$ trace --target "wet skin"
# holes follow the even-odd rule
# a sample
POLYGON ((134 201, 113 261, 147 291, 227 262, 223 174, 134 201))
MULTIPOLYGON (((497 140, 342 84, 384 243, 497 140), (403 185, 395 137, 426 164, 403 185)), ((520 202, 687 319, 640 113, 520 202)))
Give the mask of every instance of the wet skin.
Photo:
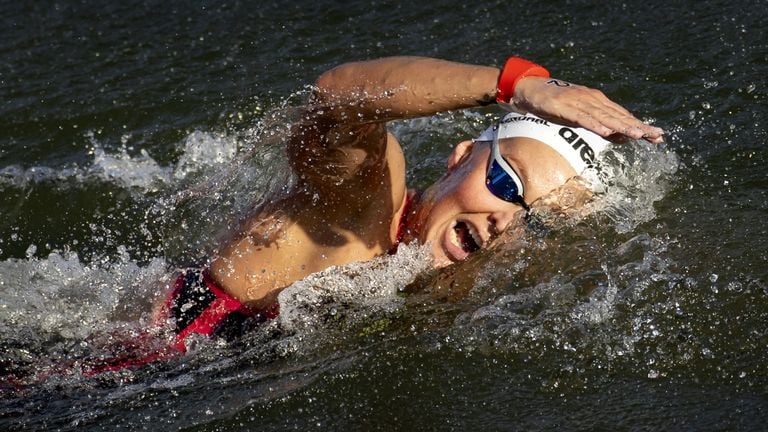
MULTIPOLYGON (((493 195, 485 185, 486 170, 490 152, 490 142, 477 142, 465 141, 456 146, 448 161, 448 172, 425 192, 415 209, 415 215, 409 222, 410 228, 416 233, 415 237, 422 243, 430 243, 435 266, 443 266, 466 259, 474 251, 484 248, 514 221, 519 220, 520 213, 526 210, 520 205, 507 202, 493 195)), ((562 185, 577 174, 572 167, 555 151, 539 141, 527 138, 513 138, 500 140, 500 149, 504 157, 521 177, 524 185, 524 199, 529 205, 562 185)))
MULTIPOLYGON (((363 222, 357 229, 339 229, 338 225, 326 223, 335 218, 330 212, 345 212, 343 208, 320 205, 301 205, 309 201, 298 196, 285 202, 279 217, 278 229, 269 233, 270 241, 263 244, 254 241, 255 226, 246 230, 250 235, 240 237, 221 250, 212 267, 219 282, 235 289, 254 306, 263 307, 275 301, 279 288, 330 266, 365 260, 384 254, 397 242, 398 223, 404 211, 405 184, 401 182, 387 194, 393 197, 389 216, 379 213, 369 215, 365 212, 355 215, 363 222), (329 232, 342 237, 336 241, 318 240, 330 236, 329 232)), ((430 246, 436 268, 464 260, 473 253, 487 246, 525 212, 522 207, 497 198, 484 185, 491 143, 465 141, 458 144, 448 158, 446 174, 425 191, 414 204, 412 212, 406 219, 406 241, 417 241, 430 246)), ((527 138, 513 138, 499 141, 502 155, 520 175, 524 185, 524 198, 529 205, 562 185, 577 174, 558 153, 539 141, 527 138)), ((390 169, 399 172, 404 169, 399 143, 390 136, 387 151, 390 169)), ((392 172, 392 178, 404 178, 392 172)), ((379 204, 371 208, 384 209, 379 204)))
MULTIPOLYGON (((212 253, 211 274, 221 287, 242 301, 258 307, 273 303, 282 288, 319 270, 356 261, 365 261, 387 253, 397 241, 398 226, 406 203, 405 162, 399 142, 385 130, 387 122, 491 104, 495 99, 500 69, 420 57, 393 57, 345 64, 324 72, 316 81, 314 91, 302 118, 292 126, 288 144, 289 161, 299 180, 295 189, 246 218, 233 236, 212 253)), ((461 143, 448 159, 448 172, 415 203, 415 215, 408 214, 406 239, 430 244, 437 266, 443 266, 461 260, 485 246, 509 225, 521 208, 493 196, 484 185, 490 143, 461 143)), ((551 80, 541 77, 524 77, 517 82, 511 102, 520 109, 556 123, 584 127, 604 136, 661 141, 662 130, 645 124, 597 90, 577 85, 550 85, 551 80)), ((502 153, 523 178, 526 202, 532 203, 576 174, 556 152, 533 140, 516 139, 502 144, 502 153)))

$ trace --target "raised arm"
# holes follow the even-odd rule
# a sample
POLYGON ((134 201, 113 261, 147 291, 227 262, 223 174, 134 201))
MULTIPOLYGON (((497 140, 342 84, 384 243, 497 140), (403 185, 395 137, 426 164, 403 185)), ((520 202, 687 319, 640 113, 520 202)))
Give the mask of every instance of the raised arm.
POLYGON ((459 109, 493 103, 499 70, 491 67, 469 65, 430 58, 410 57, 394 57, 368 61, 343 64, 322 74, 318 79, 304 117, 293 131, 289 151, 294 168, 301 178, 315 190, 329 196, 337 195, 343 200, 361 202, 358 198, 370 196, 396 167, 384 163, 400 150, 396 140, 387 134, 384 124, 391 120, 430 115, 443 111, 459 109))
MULTIPOLYGON (((294 167, 310 183, 320 190, 345 194, 366 189, 365 185, 375 186, 385 171, 377 173, 376 168, 386 157, 387 143, 394 139, 387 136, 383 124, 387 121, 435 114, 439 112, 473 107, 495 103, 500 72, 499 68, 472 65, 420 57, 394 57, 343 64, 322 74, 316 82, 316 88, 303 120, 294 131, 290 152, 294 167)), ((661 129, 644 124, 622 107, 611 101, 600 91, 554 79, 536 76, 526 76, 516 81, 511 102, 518 108, 561 123, 584 127, 611 139, 632 138, 659 142, 663 139, 661 129)))
POLYGON ((395 57, 369 61, 344 64, 324 73, 317 81, 318 91, 323 101, 339 104, 339 109, 333 113, 337 120, 343 120, 353 115, 364 121, 381 121, 431 115, 439 112, 490 104, 495 101, 496 85, 500 70, 493 67, 471 65, 429 58, 411 57, 395 57), (361 104, 355 103, 364 100, 361 104))
MULTIPOLYGON (((317 79, 316 101, 335 107, 328 114, 338 122, 377 122, 412 117, 432 115, 438 112, 491 104, 496 101, 500 69, 493 67, 470 65, 429 58, 413 57, 393 57, 362 62, 347 63, 326 72, 317 79)), ((521 109, 543 117, 556 118, 559 122, 587 128, 606 137, 618 133, 630 138, 655 140, 661 137, 663 130, 642 123, 624 108, 609 100, 601 91, 559 80, 535 76, 526 76, 517 82, 512 101, 521 109)))

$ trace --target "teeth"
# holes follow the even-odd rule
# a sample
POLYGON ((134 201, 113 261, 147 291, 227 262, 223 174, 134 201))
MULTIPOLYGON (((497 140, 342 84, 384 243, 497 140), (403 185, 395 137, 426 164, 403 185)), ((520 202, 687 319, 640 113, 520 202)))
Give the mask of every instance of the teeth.
POLYGON ((460 222, 464 226, 469 233, 473 240, 481 249, 484 243, 481 236, 477 233, 472 225, 466 222, 460 221, 456 221, 452 227, 450 234, 450 240, 453 244, 457 246, 462 247, 462 243, 458 235, 456 228, 460 222))
POLYGON ((458 224, 458 222, 455 222, 450 231, 450 242, 457 246, 460 246, 458 235, 456 231, 456 227, 458 224))
POLYGON ((476 233, 473 226, 469 224, 466 224, 470 233, 470 234, 477 245, 481 247, 483 246, 483 242, 481 237, 480 237, 478 233, 476 233))

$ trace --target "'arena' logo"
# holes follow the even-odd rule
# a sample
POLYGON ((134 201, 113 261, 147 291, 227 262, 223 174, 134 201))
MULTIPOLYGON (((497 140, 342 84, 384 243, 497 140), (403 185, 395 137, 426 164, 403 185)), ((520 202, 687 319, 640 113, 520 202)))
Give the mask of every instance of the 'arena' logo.
POLYGON ((587 167, 592 167, 595 157, 595 153, 592 147, 574 131, 567 127, 562 127, 559 131, 559 135, 572 146, 573 149, 578 151, 582 160, 586 163, 587 167))

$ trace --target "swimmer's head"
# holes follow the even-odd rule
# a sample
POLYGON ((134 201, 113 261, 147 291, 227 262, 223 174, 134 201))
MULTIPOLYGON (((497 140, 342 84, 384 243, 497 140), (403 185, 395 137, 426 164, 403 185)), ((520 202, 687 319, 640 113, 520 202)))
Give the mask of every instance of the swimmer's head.
POLYGON ((513 223, 521 223, 527 209, 574 177, 587 174, 595 163, 595 158, 609 143, 596 135, 583 129, 563 126, 528 115, 511 113, 476 139, 458 144, 448 158, 448 172, 427 190, 416 205, 414 217, 409 219, 409 227, 421 243, 430 243, 436 265, 441 266, 466 259, 470 254, 488 246, 491 241, 513 223))
MULTIPOLYGON (((610 142, 596 134, 586 129, 566 126, 547 121, 532 114, 520 114, 512 112, 507 114, 496 124, 488 128, 474 141, 496 141, 508 138, 525 137, 537 140, 549 146, 565 159, 578 175, 587 175, 594 172, 589 169, 594 167, 598 155, 603 151, 610 142)), ((588 180, 597 181, 596 177, 588 180)))

